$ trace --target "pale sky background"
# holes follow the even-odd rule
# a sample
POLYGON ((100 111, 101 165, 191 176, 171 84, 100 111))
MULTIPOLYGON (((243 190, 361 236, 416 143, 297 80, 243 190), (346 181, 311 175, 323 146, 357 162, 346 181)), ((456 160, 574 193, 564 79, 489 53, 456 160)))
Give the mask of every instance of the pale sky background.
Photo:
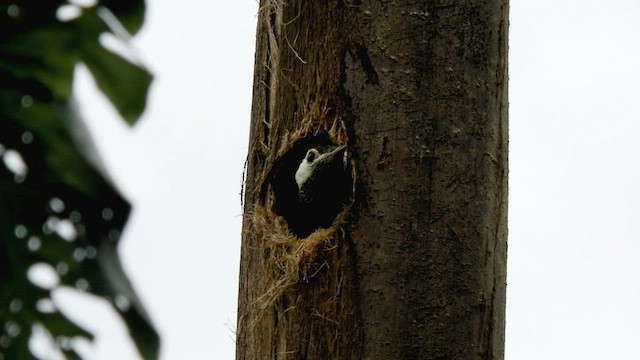
MULTIPOLYGON (((594 0, 512 0, 510 38, 510 157, 509 252, 506 360, 604 359, 640 360, 640 146, 638 137, 640 122, 640 0, 594 0)), ((240 192, 243 166, 247 150, 252 84, 257 3, 253 0, 149 1, 146 25, 133 44, 156 77, 144 119, 131 131, 121 124, 106 103, 96 95, 85 75, 77 83, 83 110, 113 176, 135 207, 120 247, 125 266, 162 336, 161 360, 233 359, 241 221, 240 192)), ((69 313, 98 334, 95 344, 81 347, 89 360, 139 360, 121 324, 104 303, 79 298, 66 290, 55 295, 69 313)))

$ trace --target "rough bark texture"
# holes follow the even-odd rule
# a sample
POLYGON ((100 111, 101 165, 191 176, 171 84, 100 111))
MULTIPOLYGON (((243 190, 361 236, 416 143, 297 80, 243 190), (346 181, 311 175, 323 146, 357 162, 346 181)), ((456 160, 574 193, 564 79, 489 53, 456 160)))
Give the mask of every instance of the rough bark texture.
POLYGON ((262 0, 259 14, 251 134, 245 186, 245 208, 240 276, 237 359, 435 359, 503 359, 506 273, 507 203, 507 52, 508 0, 472 1, 348 1, 262 0), (274 214, 278 184, 289 163, 301 160, 300 147, 322 141, 348 144, 355 179, 353 203, 330 227, 299 241, 288 230, 285 220, 274 214))

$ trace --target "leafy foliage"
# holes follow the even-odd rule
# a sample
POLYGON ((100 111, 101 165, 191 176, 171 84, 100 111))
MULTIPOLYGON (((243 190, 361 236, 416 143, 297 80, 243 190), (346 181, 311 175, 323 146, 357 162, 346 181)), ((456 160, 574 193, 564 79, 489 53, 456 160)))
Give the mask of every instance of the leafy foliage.
POLYGON ((22 0, 0 0, 0 359, 35 359, 28 345, 36 332, 52 340, 67 359, 81 359, 71 341, 79 338, 92 339, 93 335, 70 320, 58 310, 51 298, 52 291, 59 287, 70 287, 105 298, 112 303, 127 325, 134 341, 144 359, 157 359, 159 340, 143 307, 122 269, 117 252, 117 244, 130 210, 128 202, 120 196, 108 178, 79 116, 72 95, 73 70, 79 62, 85 63, 98 84, 127 123, 134 124, 144 110, 151 75, 141 67, 102 46, 99 38, 107 33, 126 41, 127 33, 136 33, 142 25, 145 7, 143 0, 104 0, 92 6, 82 7, 59 0, 36 1, 22 0), (53 280, 49 283, 39 280, 35 273, 48 274, 53 280), (74 15, 64 19, 64 11, 69 11, 74 15))

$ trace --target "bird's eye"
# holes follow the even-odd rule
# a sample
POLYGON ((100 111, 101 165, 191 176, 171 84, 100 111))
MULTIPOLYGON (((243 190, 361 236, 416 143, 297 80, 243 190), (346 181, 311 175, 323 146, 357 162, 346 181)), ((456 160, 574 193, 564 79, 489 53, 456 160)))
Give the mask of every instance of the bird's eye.
POLYGON ((313 162, 313 161, 316 157, 316 153, 312 150, 309 150, 306 156, 307 163, 308 162, 313 162))

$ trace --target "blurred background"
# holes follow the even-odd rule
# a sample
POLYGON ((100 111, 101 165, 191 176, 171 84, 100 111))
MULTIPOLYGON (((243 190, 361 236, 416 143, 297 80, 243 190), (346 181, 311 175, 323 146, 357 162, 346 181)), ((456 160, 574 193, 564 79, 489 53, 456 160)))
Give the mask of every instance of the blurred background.
MULTIPOLYGON (((640 3, 636 0, 587 1, 512 0, 510 38, 510 157, 509 252, 506 359, 640 359, 640 181, 638 134, 640 130, 640 3)), ((162 336, 162 360, 234 359, 234 341, 241 224, 240 190, 248 140, 258 2, 251 0, 178 1, 149 0, 146 24, 134 43, 140 57, 155 75, 147 110, 141 122, 133 129, 127 128, 97 91, 85 69, 79 69, 77 84, 81 107, 104 158, 122 192, 133 202, 134 210, 120 247, 125 266, 162 336)), ((104 303, 60 289, 54 296, 70 316, 98 334, 94 344, 82 344, 82 353, 90 359, 139 359, 120 321, 104 303)))

